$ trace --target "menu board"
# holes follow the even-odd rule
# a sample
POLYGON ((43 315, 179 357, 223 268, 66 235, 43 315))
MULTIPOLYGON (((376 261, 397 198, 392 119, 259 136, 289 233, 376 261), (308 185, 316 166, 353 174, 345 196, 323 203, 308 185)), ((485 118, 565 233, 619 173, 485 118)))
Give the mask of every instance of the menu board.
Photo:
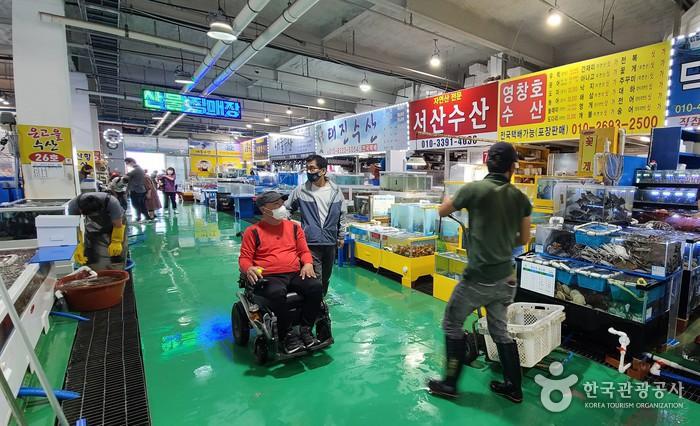
POLYGON ((649 134, 653 127, 663 126, 668 77, 669 41, 602 57, 558 67, 499 82, 499 95, 498 138, 505 141, 518 142, 570 139, 578 139, 580 132, 587 129, 608 127, 625 128, 628 134, 649 134))

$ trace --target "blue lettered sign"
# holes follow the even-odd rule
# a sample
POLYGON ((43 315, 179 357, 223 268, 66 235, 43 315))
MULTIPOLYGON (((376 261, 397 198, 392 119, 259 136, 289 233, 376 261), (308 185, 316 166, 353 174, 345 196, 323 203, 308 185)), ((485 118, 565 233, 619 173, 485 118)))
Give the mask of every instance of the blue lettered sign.
POLYGON ((157 111, 164 111, 215 118, 230 119, 242 119, 242 106, 239 101, 215 98, 208 98, 177 93, 172 93, 149 90, 143 90, 142 95, 144 108, 157 111))
POLYGON ((694 35, 689 37, 678 37, 674 40, 672 49, 669 93, 667 111, 667 126, 694 127, 700 126, 700 35, 694 35))

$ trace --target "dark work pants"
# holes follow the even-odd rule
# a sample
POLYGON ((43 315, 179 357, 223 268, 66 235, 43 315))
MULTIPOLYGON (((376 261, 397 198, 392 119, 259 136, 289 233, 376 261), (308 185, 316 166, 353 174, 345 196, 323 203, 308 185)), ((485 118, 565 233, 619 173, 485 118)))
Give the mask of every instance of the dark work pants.
POLYGON ((337 251, 336 245, 309 245, 309 248, 312 254, 315 272, 317 276, 321 280, 323 287, 323 296, 327 294, 334 264, 336 259, 337 251))
POLYGON ((168 210, 170 203, 172 203, 173 210, 177 210, 176 193, 177 192, 164 192, 164 199, 165 205, 164 203, 164 208, 168 210))
POLYGON ((145 201, 146 193, 139 193, 131 191, 130 195, 132 206, 136 211, 136 221, 142 220, 141 219, 142 214, 147 220, 149 217, 148 210, 147 210, 145 201))
POLYGON ((255 294, 266 299, 266 305, 276 314, 278 321, 278 329, 279 337, 283 339, 291 326, 286 303, 286 296, 288 292, 296 292, 304 298, 302 305, 302 325, 312 326, 319 314, 322 298, 322 287, 319 279, 310 278, 302 279, 297 271, 293 273, 264 276, 269 282, 262 286, 256 286, 255 290, 255 294))

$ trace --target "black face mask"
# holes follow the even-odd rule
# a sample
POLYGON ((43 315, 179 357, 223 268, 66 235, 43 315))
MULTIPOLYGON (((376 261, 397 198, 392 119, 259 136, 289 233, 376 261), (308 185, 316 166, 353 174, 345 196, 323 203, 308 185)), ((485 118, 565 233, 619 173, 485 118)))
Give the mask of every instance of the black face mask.
POLYGON ((321 176, 320 172, 317 172, 313 173, 307 172, 307 178, 310 182, 314 183, 319 180, 321 176))

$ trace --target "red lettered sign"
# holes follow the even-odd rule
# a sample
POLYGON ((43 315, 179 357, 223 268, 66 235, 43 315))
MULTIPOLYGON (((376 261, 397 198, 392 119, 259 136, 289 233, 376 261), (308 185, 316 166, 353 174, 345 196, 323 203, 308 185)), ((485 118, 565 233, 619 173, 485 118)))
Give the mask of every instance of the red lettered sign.
POLYGON ((504 83, 501 83, 499 96, 500 98, 499 118, 501 127, 513 126, 538 123, 544 122, 546 113, 547 83, 547 75, 543 73, 504 83))
POLYGON ((57 153, 51 152, 45 152, 37 152, 30 154, 29 158, 31 162, 56 163, 63 163, 66 158, 62 155, 57 153))
POLYGON ((410 140, 417 140, 435 137, 430 135, 462 136, 493 132, 497 132, 498 96, 498 83, 494 82, 484 85, 465 89, 411 102, 409 108, 410 140))

